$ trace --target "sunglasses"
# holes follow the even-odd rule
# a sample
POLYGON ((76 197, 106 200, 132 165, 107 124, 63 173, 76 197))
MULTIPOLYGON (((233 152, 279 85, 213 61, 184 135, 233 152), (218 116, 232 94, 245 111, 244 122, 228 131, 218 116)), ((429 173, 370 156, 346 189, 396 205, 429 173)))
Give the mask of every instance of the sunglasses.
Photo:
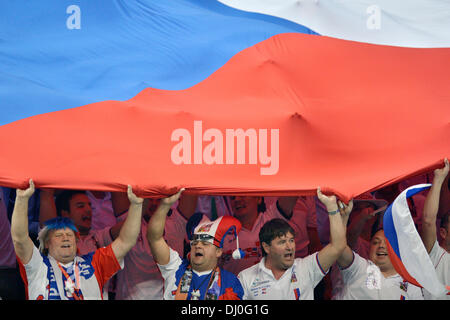
POLYGON ((190 242, 191 247, 192 246, 196 245, 199 241, 209 243, 214 244, 214 237, 210 235, 206 234, 195 234, 194 233, 193 238, 190 242))

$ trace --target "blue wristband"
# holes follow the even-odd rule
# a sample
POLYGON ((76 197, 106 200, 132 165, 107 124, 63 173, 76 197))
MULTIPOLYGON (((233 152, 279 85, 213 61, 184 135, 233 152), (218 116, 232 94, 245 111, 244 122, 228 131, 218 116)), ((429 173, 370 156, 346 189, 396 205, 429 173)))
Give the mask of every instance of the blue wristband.
POLYGON ((339 209, 337 209, 337 210, 329 212, 327 213, 330 215, 334 215, 339 212, 339 209))

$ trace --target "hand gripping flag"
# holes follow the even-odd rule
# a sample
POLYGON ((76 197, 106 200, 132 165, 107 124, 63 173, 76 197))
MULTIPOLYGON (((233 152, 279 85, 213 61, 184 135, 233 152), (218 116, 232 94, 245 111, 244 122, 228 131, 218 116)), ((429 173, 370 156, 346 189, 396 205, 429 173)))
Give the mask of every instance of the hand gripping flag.
POLYGON ((318 185, 347 201, 355 196, 436 168, 442 163, 439 159, 450 156, 450 90, 450 43, 446 32, 449 28, 449 5, 437 0, 415 0, 416 6, 408 6, 413 0, 379 2, 378 11, 368 17, 359 0, 321 2, 281 0, 275 1, 155 0, 126 1, 118 0, 57 0, 37 1, 0 1, 0 138, 0 186, 25 189, 31 177, 38 188, 47 188, 124 191, 130 183, 140 196, 167 196, 182 187, 199 194, 313 195, 318 185), (368 22, 381 20, 382 28, 376 31, 365 28, 368 22), (258 8, 229 7, 233 5, 258 4, 258 8), (291 16, 276 14, 279 9, 291 16))
POLYGON ((416 229, 408 206, 407 199, 416 194, 431 187, 431 184, 419 184, 408 188, 401 193, 387 209, 383 218, 383 224, 389 257, 396 271, 407 281, 412 284, 423 288, 435 296, 441 296, 447 293, 445 286, 438 279, 434 267, 422 241, 416 229))

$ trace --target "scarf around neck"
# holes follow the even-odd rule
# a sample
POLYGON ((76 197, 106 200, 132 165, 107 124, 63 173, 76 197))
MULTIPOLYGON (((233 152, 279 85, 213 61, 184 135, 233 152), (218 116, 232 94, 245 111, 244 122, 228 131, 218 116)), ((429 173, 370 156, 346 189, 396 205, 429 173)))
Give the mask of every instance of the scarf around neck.
POLYGON ((200 295, 200 286, 196 291, 192 286, 192 281, 193 271, 190 263, 187 267, 178 284, 177 289, 175 296, 175 300, 187 300, 189 292, 191 291, 190 300, 211 300, 217 300, 220 294, 221 284, 221 274, 219 266, 214 269, 208 277, 209 281, 206 292, 204 295, 203 299, 200 295))

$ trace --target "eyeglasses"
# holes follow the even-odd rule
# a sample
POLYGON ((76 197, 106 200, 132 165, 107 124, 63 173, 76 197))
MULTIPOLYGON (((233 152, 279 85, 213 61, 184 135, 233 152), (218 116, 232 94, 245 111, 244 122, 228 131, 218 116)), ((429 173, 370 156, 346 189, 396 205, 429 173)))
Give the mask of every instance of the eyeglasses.
POLYGON ((195 234, 194 233, 193 238, 190 242, 191 247, 192 246, 196 245, 199 241, 209 243, 214 244, 214 237, 210 235, 206 234, 195 234))

